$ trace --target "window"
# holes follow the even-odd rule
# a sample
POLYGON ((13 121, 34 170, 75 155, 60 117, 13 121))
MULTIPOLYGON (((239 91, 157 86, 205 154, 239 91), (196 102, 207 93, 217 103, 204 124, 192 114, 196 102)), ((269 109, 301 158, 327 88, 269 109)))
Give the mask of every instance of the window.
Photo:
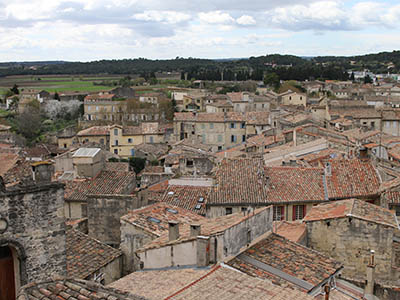
POLYGON ((222 139, 222 135, 218 135, 217 137, 217 141, 220 142, 224 141, 222 139))
POLYGON ((153 136, 150 136, 150 143, 153 143, 154 141, 153 136))
POLYGON ((241 207, 241 211, 242 213, 246 213, 247 211, 247 207, 241 207))
POLYGON ((302 96, 300 96, 300 100, 302 100, 302 96))
POLYGON ((245 142, 246 140, 246 136, 244 135, 242 135, 242 142, 245 142))
POLYGON ((242 121, 241 126, 242 129, 245 128, 245 123, 243 122, 242 121))
POLYGON ((96 111, 100 110, 99 109, 98 105, 97 107, 96 105, 96 111))
POLYGON ((228 215, 232 214, 232 208, 231 207, 227 207, 226 210, 226 215, 228 215))
POLYGON ((222 146, 218 146, 218 151, 221 151, 222 150, 222 146))
POLYGON ((118 149, 114 149, 114 154, 118 154, 118 149))
POLYGON ((118 128, 114 129, 114 135, 118 135, 118 129, 116 129, 118 128))
POLYGON ((118 140, 115 140, 115 146, 118 146, 119 144, 118 140))
POLYGON ((264 108, 264 104, 262 104, 262 108, 264 108))
POLYGON ((375 122, 372 121, 371 123, 371 127, 375 128, 375 122))
POLYGON ((293 208, 293 220, 302 220, 304 217, 306 213, 306 209, 305 205, 294 205, 293 208))
POLYGON ((236 128, 236 124, 234 123, 230 123, 230 128, 232 129, 236 128))
POLYGON ((90 111, 91 110, 91 106, 87 106, 87 110, 90 111))
POLYGON ((238 140, 237 139, 236 135, 231 135, 231 142, 234 143, 238 140))
POLYGON ((210 129, 213 129, 214 128, 214 124, 212 123, 210 123, 209 126, 210 129))
POLYGON ((128 138, 128 143, 132 143, 133 141, 133 139, 132 138, 128 138))
POLYGON ((131 149, 130 153, 131 151, 131 156, 134 156, 135 155, 135 151, 136 150, 132 149, 131 149))
POLYGON ((289 100, 292 100, 292 98, 293 97, 289 96, 289 100))
POLYGON ((193 160, 187 160, 186 165, 188 167, 193 167, 193 163, 194 165, 193 160))
POLYGON ((86 204, 81 204, 81 214, 82 218, 88 217, 87 216, 87 204, 85 203, 86 204))
POLYGON ((206 143, 206 136, 204 133, 202 136, 202 142, 203 144, 206 143))
POLYGON ((273 206, 273 220, 275 221, 279 221, 284 220, 284 206, 273 206))
POLYGON ((203 122, 201 125, 202 130, 203 129, 205 129, 205 124, 203 122))
POLYGON ((64 148, 67 148, 67 144, 64 144, 64 148))

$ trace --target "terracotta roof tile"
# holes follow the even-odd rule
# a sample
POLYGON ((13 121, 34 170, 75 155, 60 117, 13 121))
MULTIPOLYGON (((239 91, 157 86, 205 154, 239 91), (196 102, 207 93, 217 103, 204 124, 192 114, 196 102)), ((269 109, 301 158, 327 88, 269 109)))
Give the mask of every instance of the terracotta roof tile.
POLYGON ((122 255, 122 252, 88 236, 79 231, 74 229, 71 229, 66 232, 66 243, 67 265, 67 269, 68 277, 75 278, 84 279, 91 275, 114 260, 122 255))
POLYGON ((333 201, 328 203, 324 203, 313 207, 307 214, 303 221, 306 222, 348 217, 353 217, 364 220, 366 221, 393 227, 398 228, 397 218, 395 214, 391 211, 382 207, 357 199, 347 199, 349 200, 333 201))
POLYGON ((305 223, 297 221, 291 222, 286 221, 282 221, 277 224, 274 225, 276 229, 276 233, 279 235, 284 237, 289 240, 293 242, 299 243, 306 235, 306 228, 305 223))
POLYGON ((211 188, 209 187, 200 186, 178 185, 170 185, 165 192, 161 200, 163 202, 186 209, 200 215, 205 215, 206 211, 206 205, 207 201, 211 188))
MULTIPOLYGON (((282 284, 287 281, 278 275, 270 273, 263 269, 251 263, 244 260, 245 257, 249 257, 257 261, 281 271, 289 275, 302 280, 308 283, 310 287, 315 287, 323 281, 331 276, 342 267, 340 263, 331 259, 316 251, 296 243, 292 242, 285 238, 276 234, 270 234, 268 237, 248 249, 227 263, 229 265, 247 274, 252 276, 271 280, 275 283, 282 284)), ((302 290, 308 290, 303 287, 296 286, 302 290)))
POLYGON ((31 283, 22 287, 18 295, 17 300, 45 300, 49 299, 66 300, 78 299, 83 300, 145 300, 147 299, 133 294, 112 288, 107 287, 93 282, 75 279, 61 279, 59 280, 54 280, 38 283, 31 283))
POLYGON ((185 209, 164 203, 160 202, 138 209, 130 211, 129 213, 121 217, 121 221, 122 220, 139 227, 155 235, 156 236, 160 236, 162 232, 168 231, 168 221, 175 221, 181 223, 189 224, 193 224, 205 219, 205 218, 185 209))

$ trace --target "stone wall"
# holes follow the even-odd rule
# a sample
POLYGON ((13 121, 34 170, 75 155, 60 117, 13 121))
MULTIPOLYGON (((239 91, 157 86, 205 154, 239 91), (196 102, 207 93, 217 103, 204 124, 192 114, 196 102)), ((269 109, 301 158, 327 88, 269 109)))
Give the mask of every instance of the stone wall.
POLYGON ((5 231, 0 234, 0 246, 9 246, 18 256, 20 263, 20 273, 15 276, 20 279, 16 286, 18 286, 34 281, 43 281, 54 275, 66 276, 66 259, 65 236, 64 207, 64 185, 57 183, 47 183, 49 184, 34 185, 23 187, 10 191, 0 192, 0 218, 6 221, 8 225, 5 231))
POLYGON ((92 195, 88 197, 88 220, 89 236, 90 236, 107 244, 114 246, 119 246, 121 238, 120 223, 120 217, 126 214, 130 210, 139 208, 146 205, 144 198, 139 195, 92 195))
POLYGON ((321 221, 307 222, 307 242, 308 246, 329 256, 343 263, 344 265, 343 276, 357 280, 364 281, 366 278, 366 269, 370 256, 370 250, 375 250, 375 256, 376 266, 375 273, 377 282, 388 283, 398 278, 398 273, 394 267, 393 244, 394 228, 371 222, 367 222, 356 218, 348 217, 321 221))

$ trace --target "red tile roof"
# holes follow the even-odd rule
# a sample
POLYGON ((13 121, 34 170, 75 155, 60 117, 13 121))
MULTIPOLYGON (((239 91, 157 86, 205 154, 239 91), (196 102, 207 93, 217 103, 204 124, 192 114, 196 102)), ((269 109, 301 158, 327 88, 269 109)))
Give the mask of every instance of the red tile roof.
POLYGON ((391 211, 382 207, 357 199, 347 199, 349 200, 333 201, 328 203, 324 203, 313 207, 307 214, 303 221, 306 222, 316 221, 339 218, 352 217, 366 221, 393 227, 398 228, 397 218, 395 214, 391 211))
POLYGON ((110 127, 108 126, 93 126, 86 129, 82 130, 77 133, 78 136, 109 136, 109 131, 110 127))
POLYGON ((74 278, 85 279, 122 255, 122 252, 88 236, 79 231, 74 229, 71 229, 66 232, 66 243, 67 269, 68 277, 74 278))
POLYGON ((168 230, 168 221, 175 221, 179 223, 194 224, 200 221, 205 219, 205 217, 200 216, 197 214, 182 208, 164 203, 160 202, 142 208, 130 211, 129 213, 121 217, 121 221, 122 220, 131 224, 139 227, 158 237, 164 232, 168 230))
POLYGON ((262 159, 223 159, 215 174, 215 187, 211 190, 208 204, 212 205, 231 204, 266 204, 267 202, 267 177, 266 179, 264 164, 262 159))
POLYGON ((248 257, 256 261, 279 270, 291 276, 304 281, 308 284, 308 288, 296 285, 292 282, 290 285, 304 291, 308 291, 318 285, 341 269, 342 265, 338 262, 316 251, 296 243, 292 242, 281 236, 272 233, 268 237, 249 248, 244 252, 231 260, 228 264, 246 274, 263 279, 268 279, 275 283, 280 285, 288 282, 275 273, 275 274, 257 266, 246 259, 248 257))
POLYGON ((170 185, 165 192, 161 200, 163 202, 186 209, 201 215, 205 215, 206 211, 206 205, 211 188, 207 186, 201 186, 179 185, 170 185), (199 202, 202 197, 202 202, 199 202))
POLYGON ((306 228, 305 223, 297 221, 292 222, 284 221, 280 221, 282 222, 277 222, 274 225, 276 229, 276 233, 281 236, 282 236, 291 241, 294 242, 298 243, 304 239, 306 235, 306 228))
POLYGON ((327 178, 328 194, 330 199, 342 199, 346 198, 378 195, 381 181, 376 169, 374 167, 370 162, 365 162, 358 159, 337 159, 327 161, 331 166, 331 176, 326 176, 327 178))
POLYGON ((265 174, 269 177, 268 182, 268 191, 267 198, 269 203, 283 203, 292 202, 323 201, 327 200, 325 196, 324 189, 323 175, 324 173, 322 168, 310 168, 288 167, 268 167, 265 174))
POLYGON ((121 171, 117 172, 113 171, 101 171, 97 176, 91 179, 75 180, 71 182, 66 182, 65 190, 64 195, 65 200, 74 201, 86 201, 88 195, 94 194, 95 195, 106 194, 110 195, 115 194, 130 194, 136 186, 134 184, 136 177, 134 172, 125 172, 121 171), (132 190, 126 190, 131 186, 132 186, 132 190))

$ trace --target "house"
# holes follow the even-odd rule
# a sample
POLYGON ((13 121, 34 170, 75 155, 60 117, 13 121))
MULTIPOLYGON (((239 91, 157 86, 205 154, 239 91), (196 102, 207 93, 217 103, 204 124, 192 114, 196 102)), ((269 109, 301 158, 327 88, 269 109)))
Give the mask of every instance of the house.
POLYGON ((385 109, 381 111, 382 115, 382 127, 381 129, 384 133, 395 136, 400 136, 400 110, 392 108, 393 109, 385 109))
POLYGON ((233 106, 231 102, 225 99, 221 100, 220 100, 205 104, 205 109, 207 113, 215 113, 228 112, 232 112, 233 110, 233 106))
POLYGON ((78 279, 83 279, 96 281, 106 285, 117 280, 122 277, 122 254, 121 250, 113 248, 96 240, 77 230, 73 229, 69 229, 66 233, 66 243, 67 269, 68 277, 78 279))
POLYGON ((237 213, 212 219, 206 219, 190 225, 186 224, 180 224, 176 222, 170 222, 168 232, 161 234, 161 236, 147 244, 136 252, 137 255, 140 259, 140 264, 143 270, 164 268, 176 266, 194 266, 203 267, 222 260, 228 256, 238 254, 241 248, 266 232, 272 230, 272 207, 266 207, 245 213, 237 213))
POLYGON ((153 240, 161 236, 162 233, 168 231, 168 223, 171 221, 188 224, 197 224, 197 222, 204 219, 204 217, 185 209, 162 202, 158 202, 151 205, 130 211, 125 215, 120 218, 121 222, 121 249, 124 254, 124 273, 127 274, 134 271, 135 252, 142 247, 153 240))
POLYGON ((110 141, 110 137, 109 126, 93 126, 86 129, 84 129, 78 132, 76 136, 77 136, 78 142, 81 144, 94 144, 102 146, 104 149, 109 150, 110 141))
POLYGON ((257 134, 263 129, 269 128, 269 116, 268 112, 260 112, 240 113, 236 112, 216 113, 190 113, 175 113, 174 118, 174 132, 175 140, 192 139, 199 143, 211 146, 214 152, 233 147, 242 143, 246 142, 247 135, 257 134))
POLYGON ((349 200, 335 201, 314 206, 304 219, 307 229, 307 241, 308 246, 329 256, 339 261, 344 265, 343 276, 357 282, 365 282, 367 271, 367 263, 371 255, 371 250, 374 250, 375 272, 376 283, 383 285, 392 285, 399 280, 399 261, 400 249, 398 241, 399 237, 399 224, 396 216, 392 211, 358 199, 347 199, 349 200))
POLYGON ((67 127, 57 134, 57 139, 58 147, 60 148, 67 149, 71 147, 74 144, 78 142, 76 135, 77 134, 75 128, 71 127, 67 127))
POLYGON ((160 144, 165 142, 165 138, 166 126, 162 126, 156 122, 144 122, 137 126, 128 126, 114 125, 109 127, 110 145, 110 151, 124 158, 135 156, 135 146, 142 144, 160 144))
POLYGON ((284 105, 304 106, 305 108, 307 105, 307 95, 303 93, 295 92, 289 90, 277 96, 281 104, 284 105))
POLYGON ((148 165, 138 174, 140 177, 140 186, 143 187, 147 187, 164 180, 172 177, 173 175, 174 174, 165 172, 164 167, 160 166, 154 166, 148 165))

